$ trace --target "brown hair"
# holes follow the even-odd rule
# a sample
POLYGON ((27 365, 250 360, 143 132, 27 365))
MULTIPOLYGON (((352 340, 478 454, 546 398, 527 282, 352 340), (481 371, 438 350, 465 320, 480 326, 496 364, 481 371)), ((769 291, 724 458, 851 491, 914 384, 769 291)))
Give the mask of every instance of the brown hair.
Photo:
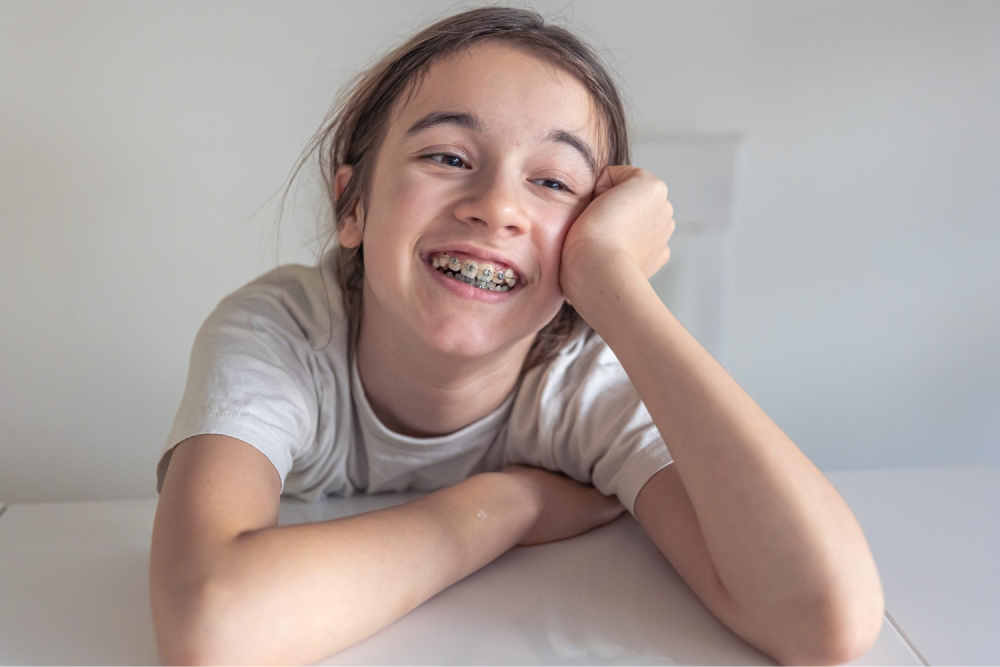
MULTIPOLYGON (((362 200, 367 217, 376 154, 386 134, 391 113, 400 95, 406 95, 404 105, 410 100, 432 63, 477 42, 488 40, 501 41, 520 48, 576 77, 589 91, 601 121, 602 145, 597 148, 606 160, 597 166, 631 164, 626 113, 614 81, 593 50, 567 29, 549 24, 535 11, 513 7, 491 6, 466 11, 440 20, 417 33, 350 81, 317 133, 312 137, 292 176, 300 170, 307 157, 319 146, 319 165, 334 219, 327 244, 341 227, 339 220, 362 200), (353 175, 337 199, 333 175, 344 164, 354 165, 353 175)), ((361 318, 361 293, 364 275, 363 243, 352 249, 340 245, 336 273, 343 297, 345 315, 350 319, 349 354, 353 355, 361 318)), ((572 306, 564 302, 559 312, 538 333, 522 365, 520 373, 552 359, 565 342, 588 325, 572 306)))

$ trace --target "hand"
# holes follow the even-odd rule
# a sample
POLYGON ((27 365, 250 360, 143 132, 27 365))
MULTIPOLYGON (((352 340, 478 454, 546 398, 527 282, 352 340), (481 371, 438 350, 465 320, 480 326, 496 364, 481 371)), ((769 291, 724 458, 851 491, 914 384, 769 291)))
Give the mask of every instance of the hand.
POLYGON ((554 473, 543 469, 520 465, 511 465, 501 469, 500 474, 511 475, 524 482, 527 490, 535 500, 536 518, 532 526, 522 537, 517 545, 524 546, 537 545, 561 540, 576 536, 608 523, 618 517, 626 509, 615 496, 606 496, 591 485, 581 483, 560 473, 554 473))
POLYGON ((602 170, 595 186, 591 202, 572 223, 563 241, 560 270, 560 286, 568 301, 584 293, 587 287, 588 266, 595 262, 632 262, 641 269, 646 278, 650 278, 668 262, 670 255, 668 241, 676 226, 666 184, 650 172, 631 165, 611 165, 602 170))

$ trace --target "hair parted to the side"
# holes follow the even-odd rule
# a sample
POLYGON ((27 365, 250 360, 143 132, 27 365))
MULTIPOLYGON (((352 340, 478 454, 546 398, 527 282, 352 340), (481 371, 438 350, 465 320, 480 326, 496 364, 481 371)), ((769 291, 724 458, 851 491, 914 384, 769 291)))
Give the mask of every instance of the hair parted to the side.
MULTIPOLYGON (((369 209, 375 157, 387 132, 392 110, 399 99, 405 106, 434 62, 476 43, 491 40, 505 42, 570 73, 590 92, 599 120, 601 143, 596 149, 605 159, 599 166, 631 164, 626 113, 617 87, 605 66, 593 50, 568 29, 546 23, 541 15, 529 9, 488 5, 449 16, 426 27, 347 83, 320 128, 309 142, 292 175, 293 179, 311 153, 319 147, 318 160, 326 193, 332 208, 333 224, 329 226, 323 248, 336 237, 342 217, 362 201, 365 218, 369 209), (353 166, 353 175, 338 199, 335 191, 334 174, 345 163, 353 166)), ((363 243, 352 249, 339 246, 336 274, 342 291, 345 313, 349 320, 349 354, 353 356, 360 326, 364 272, 363 243)), ((564 343, 588 325, 570 304, 564 303, 557 315, 538 332, 521 368, 522 373, 553 358, 564 343)))

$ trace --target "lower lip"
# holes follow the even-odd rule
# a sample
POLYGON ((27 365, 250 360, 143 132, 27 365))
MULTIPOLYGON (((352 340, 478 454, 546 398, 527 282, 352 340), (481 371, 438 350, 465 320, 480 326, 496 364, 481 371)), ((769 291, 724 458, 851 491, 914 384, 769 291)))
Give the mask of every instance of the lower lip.
POLYGON ((429 259, 421 261, 433 275, 436 281, 456 295, 464 298, 487 303, 498 303, 511 298, 520 292, 524 285, 519 285, 513 290, 505 292, 498 292, 476 287, 447 276, 432 266, 429 259))

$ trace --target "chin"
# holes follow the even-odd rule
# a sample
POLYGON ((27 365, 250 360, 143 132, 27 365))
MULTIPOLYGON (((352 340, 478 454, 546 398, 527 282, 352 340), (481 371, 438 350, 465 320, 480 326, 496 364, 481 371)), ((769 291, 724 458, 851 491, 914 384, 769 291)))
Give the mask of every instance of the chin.
POLYGON ((473 332, 469 327, 451 326, 446 325, 433 333, 427 340, 428 345, 439 352, 456 357, 463 357, 474 359, 492 354, 508 345, 497 336, 486 331, 473 332))
POLYGON ((426 341, 428 346, 444 354, 470 359, 476 359, 491 355, 511 347, 511 343, 503 341, 495 334, 480 330, 476 332, 468 328, 463 329, 445 326, 432 334, 426 341))

